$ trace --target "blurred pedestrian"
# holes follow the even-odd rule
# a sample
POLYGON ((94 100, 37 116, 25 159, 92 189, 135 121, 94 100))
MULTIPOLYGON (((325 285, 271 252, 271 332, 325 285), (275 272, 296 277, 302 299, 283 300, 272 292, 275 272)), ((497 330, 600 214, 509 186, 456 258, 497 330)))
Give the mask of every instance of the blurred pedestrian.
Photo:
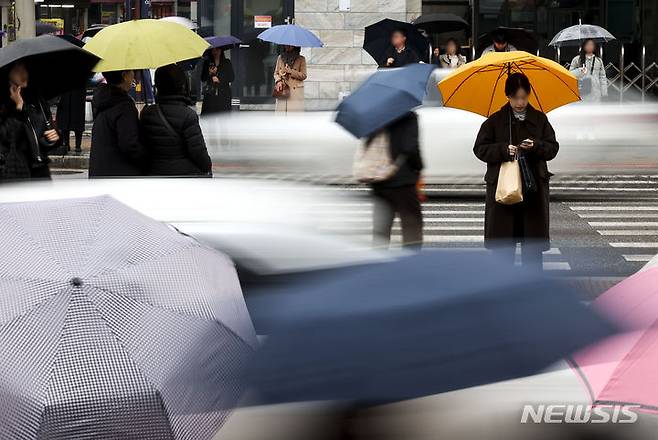
POLYGON ((75 154, 81 154, 82 138, 85 126, 86 86, 73 90, 61 96, 58 103, 56 117, 57 126, 62 134, 62 154, 70 153, 70 141, 71 131, 75 136, 75 154))
POLYGON ((387 50, 383 59, 380 63, 380 67, 387 67, 391 68, 398 67, 402 67, 406 65, 419 62, 420 60, 419 56, 413 48, 407 46, 407 33, 405 29, 396 29, 391 34, 390 41, 391 45, 387 50))
POLYGON ((7 76, 4 80, 5 86, 2 90, 0 115, 2 151, 0 155, 0 168, 2 168, 2 180, 29 179, 50 179, 48 152, 57 147, 60 140, 59 133, 53 128, 52 117, 48 103, 39 96, 29 92, 29 73, 25 64, 19 61, 9 67, 7 76))
POLYGON ((235 77, 231 61, 225 57, 224 49, 220 48, 213 48, 203 61, 202 75, 201 80, 205 83, 201 113, 203 115, 215 113, 227 112, 231 110, 231 103, 232 99, 231 84, 235 77))
POLYGON ((149 159, 148 175, 183 176, 211 176, 212 164, 205 143, 196 111, 190 107, 194 104, 188 95, 186 75, 182 68, 175 64, 171 64, 157 69, 155 73, 156 103, 143 109, 140 121, 140 138, 143 144, 148 151, 149 159))
POLYGON ((500 110, 490 116, 482 125, 475 142, 474 153, 481 160, 486 163, 485 244, 503 259, 513 263, 517 241, 522 244, 522 264, 542 270, 542 252, 550 248, 549 225, 549 181, 550 175, 546 162, 557 156, 559 146, 553 129, 545 114, 532 107, 528 102, 531 91, 531 85, 527 77, 521 73, 514 73, 509 75, 505 83, 505 91, 508 101, 500 110), (500 168, 502 163, 513 160, 520 155, 525 155, 536 184, 536 190, 523 194, 523 201, 513 205, 497 204, 495 196, 500 168))
POLYGON ((374 244, 387 246, 390 242, 391 232, 395 216, 399 214, 402 230, 402 237, 403 245, 407 247, 421 247, 423 238, 423 222, 421 205, 417 188, 423 164, 419 144, 419 131, 416 113, 411 112, 373 135, 366 140, 368 148, 388 148, 391 159, 399 169, 388 179, 370 184, 374 197, 373 226, 374 244))
POLYGON ((286 45, 282 53, 278 56, 274 73, 274 94, 277 98, 276 103, 276 112, 283 112, 304 111, 304 82, 307 77, 306 58, 300 54, 302 48, 286 45))
POLYGON ((94 119, 91 144, 89 172, 89 177, 134 176, 144 175, 147 164, 148 157, 146 149, 140 144, 139 137, 138 112, 134 101, 128 93, 132 87, 135 73, 131 70, 104 72, 106 83, 99 86, 92 99, 92 108, 94 119))
POLYGON ((453 69, 461 66, 466 63, 466 58, 459 53, 460 44, 455 38, 451 38, 446 42, 445 53, 440 56, 440 66, 443 68, 448 68, 453 69))
POLYGON ((434 47, 432 51, 431 64, 433 64, 437 66, 440 66, 441 63, 440 58, 441 54, 440 53, 440 48, 438 47, 434 47))
POLYGON ((581 98, 585 101, 598 102, 607 95, 608 82, 606 74, 604 62, 600 57, 596 55, 597 50, 597 46, 594 40, 588 39, 583 42, 580 52, 572 61, 570 65, 571 72, 575 74, 579 81, 579 90, 581 98))
POLYGON ((518 50, 514 46, 507 41, 507 36, 504 30, 496 29, 492 34, 493 43, 487 47, 483 50, 482 55, 489 53, 496 52, 508 52, 518 50))

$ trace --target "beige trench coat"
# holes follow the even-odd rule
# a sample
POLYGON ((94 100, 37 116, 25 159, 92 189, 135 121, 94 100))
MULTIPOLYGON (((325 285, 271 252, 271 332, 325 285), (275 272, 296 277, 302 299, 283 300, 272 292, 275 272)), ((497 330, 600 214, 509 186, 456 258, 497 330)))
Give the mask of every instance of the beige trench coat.
POLYGON ((276 99, 276 112, 304 111, 304 81, 307 77, 306 58, 300 55, 293 64, 289 73, 285 71, 285 66, 280 55, 277 59, 274 74, 275 83, 281 81, 285 82, 290 87, 290 96, 286 99, 276 99))

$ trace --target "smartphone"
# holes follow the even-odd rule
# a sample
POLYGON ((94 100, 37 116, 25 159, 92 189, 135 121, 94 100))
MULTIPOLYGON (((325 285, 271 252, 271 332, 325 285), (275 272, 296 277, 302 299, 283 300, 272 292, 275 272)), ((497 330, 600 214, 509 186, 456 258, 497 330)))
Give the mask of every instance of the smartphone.
POLYGON ((531 139, 527 138, 520 143, 523 145, 533 145, 534 143, 535 142, 531 139))

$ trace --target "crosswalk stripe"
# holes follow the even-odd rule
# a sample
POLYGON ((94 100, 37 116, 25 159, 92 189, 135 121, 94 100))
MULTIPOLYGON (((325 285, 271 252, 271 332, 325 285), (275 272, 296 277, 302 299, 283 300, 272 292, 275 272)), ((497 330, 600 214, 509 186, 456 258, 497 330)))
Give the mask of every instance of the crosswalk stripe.
MULTIPOLYGON (((437 231, 435 232, 444 231, 478 231, 483 233, 483 226, 446 226, 442 225, 438 226, 429 226, 425 225, 423 229, 426 231, 437 231)), ((323 230, 340 231, 355 231, 372 230, 372 226, 363 226, 359 225, 359 226, 347 228, 343 226, 335 226, 319 227, 323 230)), ((393 232, 402 230, 400 225, 399 227, 399 222, 396 221, 393 227, 393 232)))
MULTIPOLYGON (((457 211, 443 210, 422 210, 423 215, 474 215, 483 216, 485 211, 467 210, 457 211)), ((320 213, 324 212, 329 213, 336 215, 343 215, 347 214, 358 215, 372 215, 373 212, 371 208, 370 210, 324 210, 312 211, 315 213, 320 213)))
POLYGON ((658 211, 658 206, 598 206, 570 206, 570 210, 571 209, 575 211, 658 211))
POLYGON ((651 259, 655 257, 655 255, 648 255, 638 254, 636 255, 623 255, 623 257, 626 261, 633 262, 647 262, 651 260, 651 259))
MULTIPOLYGON (((455 243, 478 243, 482 244, 484 240, 482 235, 423 235, 423 243, 442 243, 446 244, 455 243)), ((350 235, 349 237, 361 241, 372 241, 372 235, 350 235)), ((392 241, 397 241, 401 240, 401 235, 396 234, 392 236, 392 241)))
POLYGON ((552 262, 550 261, 546 262, 547 261, 543 262, 543 266, 544 270, 549 271, 567 271, 571 270, 570 264, 567 262, 552 262))
POLYGON ((658 236, 658 230, 641 230, 633 229, 635 230, 623 229, 616 230, 600 230, 596 231, 601 235, 606 236, 635 236, 639 235, 648 236, 654 236, 654 235, 658 236))
MULTIPOLYGON (((484 223, 484 218, 472 217, 474 218, 445 218, 428 217, 424 218, 424 223, 448 223, 452 222, 459 223, 484 223)), ((324 218, 322 219, 324 223, 343 223, 355 223, 372 222, 372 218, 368 217, 358 217, 342 217, 324 218)))
POLYGON ((649 221, 647 222, 588 222, 589 225, 593 227, 615 227, 624 226, 629 227, 627 226, 634 227, 658 227, 658 221, 649 221))
POLYGON ((658 242, 610 242, 609 244, 613 247, 620 248, 658 248, 658 242))
POLYGON ((612 219, 619 218, 653 218, 656 216, 649 213, 638 214, 632 213, 608 213, 600 214, 602 213, 592 214, 584 214, 578 213, 577 215, 581 218, 590 218, 594 219, 596 218, 601 219, 608 218, 612 219))

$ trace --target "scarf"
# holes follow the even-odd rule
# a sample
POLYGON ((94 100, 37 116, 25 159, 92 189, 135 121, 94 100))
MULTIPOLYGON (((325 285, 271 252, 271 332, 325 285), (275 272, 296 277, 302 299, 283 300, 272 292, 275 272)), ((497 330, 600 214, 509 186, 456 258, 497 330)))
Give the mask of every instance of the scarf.
POLYGON ((527 109, 522 112, 519 113, 512 109, 512 113, 515 118, 520 121, 524 121, 526 117, 527 111, 527 109))

